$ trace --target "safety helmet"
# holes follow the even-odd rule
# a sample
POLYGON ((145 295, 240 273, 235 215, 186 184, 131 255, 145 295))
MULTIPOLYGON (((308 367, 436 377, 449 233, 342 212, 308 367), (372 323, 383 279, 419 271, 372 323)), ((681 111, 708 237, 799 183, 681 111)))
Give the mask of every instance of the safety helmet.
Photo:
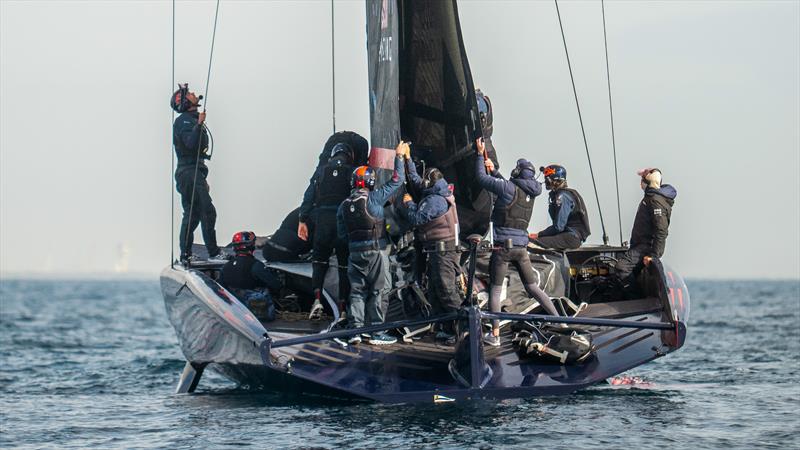
POLYGON ((376 174, 374 170, 368 166, 360 166, 354 170, 351 179, 351 186, 355 189, 367 188, 372 191, 375 187, 376 181, 376 174))
POLYGON ((443 175, 440 170, 434 167, 430 167, 425 170, 422 178, 423 182, 423 188, 426 189, 431 187, 439 180, 443 178, 443 175))
POLYGON ((256 236, 254 232, 248 231, 241 231, 234 234, 232 241, 234 248, 237 252, 244 251, 251 252, 255 250, 256 236))
POLYGON ((342 155, 346 157, 348 161, 352 161, 354 157, 354 153, 352 147, 345 143, 337 143, 331 150, 329 161, 333 159, 338 156, 342 155))
POLYGON ((535 176, 535 168, 533 164, 529 161, 525 159, 518 159, 515 168, 512 170, 511 175, 512 178, 518 178, 522 176, 524 170, 528 170, 531 172, 531 176, 535 176))
POLYGON ((566 170, 563 166, 557 165, 549 165, 545 167, 540 168, 546 179, 552 181, 561 181, 566 180, 567 176, 566 170))
POLYGON ((178 89, 172 96, 170 101, 170 105, 175 112, 182 113, 188 111, 192 105, 188 98, 189 89, 188 88, 188 82, 183 84, 178 84, 178 89))

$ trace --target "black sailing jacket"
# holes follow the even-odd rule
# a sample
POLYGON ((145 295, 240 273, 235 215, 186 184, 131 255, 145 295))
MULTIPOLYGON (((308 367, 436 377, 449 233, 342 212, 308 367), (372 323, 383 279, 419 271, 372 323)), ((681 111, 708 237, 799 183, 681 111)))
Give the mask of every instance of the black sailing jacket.
POLYGON ((635 217, 630 242, 630 247, 643 246, 649 247, 651 251, 659 257, 663 256, 669 227, 672 207, 677 194, 676 189, 670 185, 664 184, 658 189, 647 187, 644 197, 640 204, 635 217))

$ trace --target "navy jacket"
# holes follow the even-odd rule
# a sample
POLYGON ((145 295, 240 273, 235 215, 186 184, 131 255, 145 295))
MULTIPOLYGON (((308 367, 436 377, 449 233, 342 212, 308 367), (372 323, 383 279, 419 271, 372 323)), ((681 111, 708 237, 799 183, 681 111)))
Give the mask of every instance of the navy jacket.
MULTIPOLYGON (((475 164, 475 173, 478 184, 484 189, 498 196, 495 202, 495 207, 502 207, 510 204, 513 200, 516 189, 515 186, 519 186, 526 194, 536 198, 541 192, 541 184, 534 178, 534 174, 527 170, 524 170, 520 178, 516 179, 516 183, 505 179, 496 171, 490 175, 486 174, 485 169, 483 156, 477 156, 475 164)), ((503 242, 511 238, 513 246, 527 246, 529 240, 527 232, 519 229, 503 227, 494 227, 494 240, 503 242)))
POLYGON ((208 146, 208 136, 203 127, 198 125, 199 113, 195 111, 181 113, 176 119, 173 125, 173 141, 178 162, 178 169, 195 165, 198 160, 197 156, 198 148, 201 152, 199 160, 201 168, 205 166, 204 160, 209 158, 203 153, 208 146))
POLYGON ((577 231, 567 227, 568 218, 575 206, 575 201, 571 193, 565 190, 558 193, 558 201, 560 204, 554 223, 537 234, 542 237, 555 235, 567 231, 571 232, 577 236, 580 236, 577 231))
POLYGON ((452 195, 445 179, 438 180, 434 185, 426 189, 423 186, 423 180, 416 171, 415 164, 410 160, 407 161, 409 172, 409 180, 417 189, 421 191, 422 197, 418 206, 413 201, 405 205, 402 212, 412 226, 417 226, 425 224, 441 216, 446 213, 449 207, 446 197, 452 195))
MULTIPOLYGON (((389 199, 405 181, 403 157, 396 156, 395 161, 395 167, 392 177, 383 185, 368 193, 367 206, 367 210, 370 215, 377 219, 384 219, 384 206, 389 199)), ((342 205, 340 205, 337 211, 337 231, 339 238, 345 241, 349 240, 348 231, 344 219, 344 215, 342 205)), ((373 241, 349 242, 350 251, 361 249, 367 247, 372 248, 373 241)), ((386 246, 388 242, 381 242, 380 246, 386 246)))

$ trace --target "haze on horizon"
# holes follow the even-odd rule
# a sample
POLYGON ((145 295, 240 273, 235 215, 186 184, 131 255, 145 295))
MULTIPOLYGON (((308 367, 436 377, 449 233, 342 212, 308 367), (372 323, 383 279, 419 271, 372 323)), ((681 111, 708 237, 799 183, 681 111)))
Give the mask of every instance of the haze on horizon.
MULTIPOLYGON (((171 234, 171 112, 167 101, 174 88, 171 71, 172 2, 166 1, 81 2, 80 1, 0 1, 0 274, 50 276, 131 273, 153 276, 169 263, 171 234)), ((626 2, 609 0, 605 3, 618 154, 623 240, 627 240, 641 192, 635 170, 656 165, 678 192, 665 259, 684 276, 694 278, 800 278, 800 1, 626 2)), ((242 228, 269 235, 300 200, 322 144, 331 133, 330 3, 326 1, 235 2, 222 0, 208 101, 208 121, 216 143, 208 180, 218 213, 217 232, 221 244, 242 228)), ((568 169, 570 185, 582 191, 592 215, 592 243, 601 243, 601 230, 553 2, 461 1, 458 9, 474 81, 494 102, 495 141, 504 174, 520 156, 539 164, 560 163, 568 169)), ((619 244, 600 2, 560 1, 561 10, 608 235, 619 244)), ((336 124, 369 137, 364 2, 336 1, 336 124)), ((204 89, 214 9, 214 1, 179 1, 176 27, 176 81, 186 81, 200 94, 204 89)), ((539 198, 530 231, 547 226, 546 197, 539 198)), ((180 222, 180 207, 175 196, 174 229, 180 222)))

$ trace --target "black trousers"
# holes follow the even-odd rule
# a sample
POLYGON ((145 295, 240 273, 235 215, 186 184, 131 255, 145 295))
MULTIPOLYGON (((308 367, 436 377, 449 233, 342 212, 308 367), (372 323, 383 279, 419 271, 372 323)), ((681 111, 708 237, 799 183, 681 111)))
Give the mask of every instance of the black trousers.
POLYGON ((313 236, 312 259, 312 289, 322 289, 324 285, 325 274, 327 273, 330 258, 335 250, 338 266, 338 302, 345 302, 349 296, 350 286, 347 271, 349 252, 348 242, 338 238, 336 218, 336 211, 321 210, 317 214, 313 236))
POLYGON ((202 229, 202 235, 210 257, 220 253, 216 238, 215 225, 217 214, 210 195, 209 188, 206 178, 209 169, 202 167, 198 168, 195 183, 195 166, 190 166, 176 169, 175 178, 177 190, 181 197, 181 202, 183 210, 183 216, 179 233, 181 258, 188 257, 191 253, 195 230, 200 225, 202 229))
POLYGON ((427 272, 429 285, 436 298, 432 305, 436 313, 445 313, 457 311, 463 301, 456 287, 456 278, 461 274, 459 265, 460 255, 455 251, 448 251, 446 252, 431 252, 425 253, 427 257, 427 272))
POLYGON ((523 285, 537 284, 537 279, 531 264, 529 255, 526 247, 514 247, 510 249, 504 248, 494 250, 490 258, 489 268, 491 285, 502 285, 507 272, 509 263, 513 264, 517 270, 523 285))
POLYGON ((540 247, 557 250, 577 249, 582 243, 581 239, 574 233, 570 231, 565 231, 555 235, 538 237, 538 238, 532 241, 540 247))
POLYGON ((631 247, 619 257, 616 266, 616 274, 624 286, 631 286, 635 285, 636 277, 644 266, 642 259, 645 256, 653 253, 652 249, 648 246, 640 246, 631 247))

